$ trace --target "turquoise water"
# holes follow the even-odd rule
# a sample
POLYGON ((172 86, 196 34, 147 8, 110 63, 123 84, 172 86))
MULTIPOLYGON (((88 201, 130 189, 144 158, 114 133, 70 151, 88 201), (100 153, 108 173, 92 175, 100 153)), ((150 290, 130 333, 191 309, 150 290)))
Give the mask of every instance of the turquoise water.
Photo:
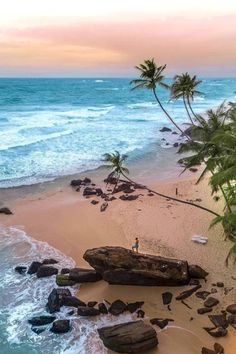
MULTIPOLYGON (((130 92, 129 79, 0 79, 0 187, 17 186, 55 179, 56 177, 75 173, 98 167, 101 163, 102 155, 106 152, 111 152, 116 149, 129 154, 130 162, 139 160, 148 155, 153 157, 161 167, 163 174, 170 165, 170 159, 165 158, 166 154, 173 156, 166 148, 172 148, 174 135, 167 137, 171 143, 167 146, 160 139, 164 136, 158 131, 163 125, 171 127, 156 103, 151 93, 144 90, 130 92)), ((220 103, 224 99, 233 99, 236 86, 236 79, 204 79, 200 89, 205 95, 195 99, 194 107, 197 112, 201 112, 220 103)), ((161 90, 159 94, 161 99, 179 123, 187 122, 187 118, 181 101, 169 102, 168 92, 161 90)))

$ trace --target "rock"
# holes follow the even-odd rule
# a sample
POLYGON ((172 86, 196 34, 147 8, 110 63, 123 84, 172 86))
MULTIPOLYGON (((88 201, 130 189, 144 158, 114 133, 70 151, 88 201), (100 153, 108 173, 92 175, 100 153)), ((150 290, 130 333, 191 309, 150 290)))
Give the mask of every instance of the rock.
POLYGON ((96 200, 92 200, 91 203, 91 204, 95 205, 99 203, 100 202, 96 200))
POLYGON ((86 187, 83 191, 83 196, 86 196, 97 195, 96 189, 91 187, 86 187))
POLYGON ((52 313, 59 311, 60 311, 60 309, 62 301, 65 297, 72 296, 70 290, 68 289, 56 289, 54 288, 51 292, 48 298, 48 301, 46 306, 49 312, 52 313))
POLYGON ((142 321, 138 321, 136 322, 129 322, 108 327, 104 327, 99 329, 98 330, 99 335, 105 347, 113 351, 120 353, 142 353, 153 348, 157 347, 158 343, 157 335, 155 330, 151 326, 146 324, 142 321))
POLYGON ((43 265, 56 264, 58 263, 58 261, 54 259, 50 258, 51 259, 44 259, 42 263, 43 265))
POLYGON ((61 274, 69 274, 70 273, 70 269, 68 268, 62 268, 61 270, 61 274))
POLYGON ((124 302, 120 300, 115 300, 117 301, 114 301, 108 310, 108 312, 112 314, 113 315, 117 316, 121 314, 126 311, 127 306, 124 302))
POLYGON ((200 313, 200 315, 208 313, 212 311, 212 308, 206 307, 202 308, 199 308, 197 311, 199 315, 200 313))
POLYGON ((78 283, 95 282, 99 281, 103 278, 102 277, 99 273, 92 269, 74 268, 72 270, 71 268, 69 275, 69 279, 70 279, 78 283))
POLYGON ((146 194, 151 197, 155 195, 154 194, 150 192, 151 193, 146 194))
POLYGON ((198 285, 190 289, 184 291, 179 294, 176 298, 176 300, 183 300, 189 297, 199 289, 201 288, 201 285, 198 285))
POLYGON ((92 307, 84 306, 79 306, 78 309, 78 315, 83 316, 96 316, 100 315, 100 311, 97 309, 92 307))
POLYGON ((226 336, 228 332, 226 331, 228 330, 221 327, 217 327, 219 328, 204 328, 212 337, 219 338, 217 337, 222 337, 226 336))
POLYGON ((99 312, 102 314, 108 314, 108 310, 104 303, 99 303, 98 306, 99 312))
POLYGON ((70 320, 56 320, 53 324, 52 328, 49 330, 52 332, 58 334, 66 333, 70 331, 71 327, 70 322, 70 320))
POLYGON ((94 307, 98 304, 97 303, 96 301, 91 301, 87 303, 87 306, 90 307, 94 307))
POLYGON ((105 183, 114 185, 117 184, 118 181, 116 177, 110 176, 109 176, 105 179, 104 180, 105 183))
POLYGON ((118 185, 113 193, 123 192, 128 194, 134 192, 135 190, 131 184, 127 182, 128 183, 123 183, 118 185))
POLYGON ((150 320, 150 322, 152 325, 156 325, 161 329, 163 329, 168 325, 169 321, 168 319, 162 319, 154 318, 150 320))
POLYGON ((72 185, 70 186, 76 187, 80 186, 82 182, 82 180, 80 179, 76 179, 78 180, 72 180, 70 184, 72 185))
POLYGON ((214 346, 215 354, 224 354, 224 349, 222 345, 218 343, 215 343, 214 346))
POLYGON ((72 310, 68 312, 67 315, 68 316, 73 316, 75 314, 74 310, 72 310))
POLYGON ((215 351, 209 349, 205 347, 203 347, 201 353, 202 354, 216 354, 215 351))
POLYGON ((141 301, 140 302, 128 303, 126 307, 126 310, 130 312, 130 313, 134 313, 135 312, 139 309, 145 304, 143 303, 145 302, 141 301))
POLYGON ((198 171, 198 169, 196 168, 191 167, 190 169, 189 167, 189 171, 194 173, 198 171))
POLYGON ((232 305, 227 306, 226 311, 230 313, 231 314, 236 315, 236 304, 232 304, 232 305))
POLYGON ((172 134, 176 135, 179 134, 175 131, 173 131, 172 134))
POLYGON ((173 144, 173 148, 174 146, 175 148, 179 146, 179 144, 180 143, 176 142, 173 144))
POLYGON ((226 295, 230 294, 228 293, 230 292, 235 288, 231 287, 225 287, 224 290, 224 294, 226 295))
POLYGON ((33 262, 32 262, 28 269, 27 273, 29 274, 33 274, 37 273, 37 272, 40 266, 41 268, 42 264, 43 263, 35 261, 33 262))
POLYGON ((48 277, 54 275, 56 275, 58 273, 58 269, 54 267, 50 266, 43 265, 39 267, 37 271, 37 277, 39 278, 48 277))
POLYGON ((211 294, 213 294, 217 293, 217 289, 213 288, 211 290, 211 294))
POLYGON ((140 318, 144 318, 145 316, 145 312, 141 309, 140 308, 137 312, 137 317, 140 318))
POLYGON ((103 190, 101 188, 97 188, 95 189, 96 191, 97 196, 101 196, 103 194, 103 190))
POLYGON ((57 274, 56 279, 56 284, 59 286, 64 286, 62 287, 69 286, 73 286, 77 283, 75 282, 74 281, 70 279, 68 274, 57 274))
POLYGON ((139 196, 137 195, 122 195, 118 198, 121 199, 123 201, 133 201, 137 199, 138 199, 139 196))
POLYGON ((172 130, 171 129, 167 127, 164 127, 159 130, 161 132, 171 132, 172 130))
POLYGON ((190 281, 188 285, 193 286, 199 285, 200 283, 199 279, 190 279, 190 281))
POLYGON ((208 273, 199 266, 197 265, 189 265, 188 268, 190 278, 205 279, 209 273, 208 273))
POLYGON ((218 282, 217 281, 216 286, 222 288, 224 287, 224 283, 222 282, 218 282))
POLYGON ((57 318, 53 316, 45 316, 41 315, 43 316, 37 316, 33 317, 27 321, 29 322, 28 323, 34 326, 43 326, 51 323, 57 318))
POLYGON ((236 315, 229 315, 227 321, 228 319, 228 323, 231 325, 236 325, 236 315))
POLYGON ((196 297, 200 298, 201 299, 206 300, 206 299, 211 293, 207 291, 200 291, 195 293, 196 297))
POLYGON ((83 181, 84 184, 90 184, 91 183, 91 179, 87 177, 85 177, 83 181))
POLYGON ((204 302, 204 306, 207 307, 213 307, 219 304, 219 300, 215 298, 211 297, 210 297, 204 302))
POLYGON ((61 302, 61 306, 65 306, 76 307, 81 306, 79 307, 84 307, 87 305, 82 301, 77 298, 78 297, 72 296, 67 296, 63 298, 62 298, 61 302))
POLYGON ((76 187, 76 192, 80 192, 81 188, 82 187, 78 187, 77 189, 76 187))
POLYGON ((27 270, 27 267, 25 266, 17 266, 16 268, 15 266, 15 271, 22 275, 23 274, 25 274, 27 270))
POLYGON ((164 305, 168 305, 170 304, 172 300, 173 294, 169 292, 165 292, 163 293, 162 294, 162 300, 164 305))
POLYGON ((135 253, 130 250, 120 247, 102 247, 91 249, 86 251, 83 257, 98 273, 102 275, 103 279, 107 281, 111 284, 140 285, 148 285, 152 286, 156 285, 160 286, 165 285, 174 286, 187 284, 189 281, 187 261, 165 258, 157 256, 135 253))
POLYGON ((7 215, 12 215, 13 214, 11 210, 10 209, 6 207, 2 207, 1 209, 0 207, 0 213, 7 215))
POLYGON ((226 318, 226 315, 225 314, 222 314, 218 315, 209 315, 208 317, 213 324, 217 327, 221 327, 226 329, 227 328, 229 324, 226 318))
POLYGON ((107 209, 108 205, 108 204, 109 203, 106 202, 102 203, 102 204, 100 208, 100 211, 103 212, 107 209))

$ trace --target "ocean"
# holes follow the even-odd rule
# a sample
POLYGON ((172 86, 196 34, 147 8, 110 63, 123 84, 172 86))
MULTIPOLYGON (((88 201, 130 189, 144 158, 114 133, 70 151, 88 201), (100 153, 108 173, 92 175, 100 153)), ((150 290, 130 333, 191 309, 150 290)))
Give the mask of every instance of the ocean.
MULTIPOLYGON (((177 158, 173 146, 173 142, 178 141, 178 137, 170 134, 165 134, 166 141, 162 142, 163 135, 158 130, 164 126, 173 128, 161 111, 154 99, 152 93, 145 90, 130 91, 129 79, 0 79, 0 188, 34 184, 40 182, 53 180, 58 177, 96 168, 102 164, 102 158, 104 153, 116 150, 129 155, 129 166, 141 163, 145 167, 145 162, 149 161, 149 167, 160 166, 158 173, 160 179, 172 177, 177 158)), ((231 78, 223 79, 212 78, 203 80, 200 89, 205 95, 196 97, 193 105, 196 112, 202 112, 221 103, 225 99, 233 99, 236 86, 236 79, 231 78)), ((169 102, 169 92, 161 89, 159 93, 160 98, 178 123, 188 122, 182 101, 169 102)))
MULTIPOLYGON (((129 155, 128 165, 131 171, 137 165, 142 166, 142 174, 148 174, 154 168, 158 167, 158 178, 176 177, 176 162, 178 157, 172 143, 181 141, 178 135, 158 131, 164 126, 173 128, 160 110, 151 93, 144 90, 130 92, 129 79, 0 79, 0 188, 34 184, 40 182, 53 180, 58 177, 97 168, 102 164, 102 157, 104 153, 116 150, 129 155)), ((57 314, 57 318, 70 318, 72 323, 72 331, 61 336, 53 334, 48 330, 38 335, 32 331, 27 321, 31 316, 45 314, 45 305, 50 291, 56 286, 54 277, 39 280, 33 275, 20 275, 13 270, 16 265, 28 265, 34 260, 53 257, 59 261, 58 267, 74 267, 74 261, 47 244, 33 239, 21 229, 13 228, 4 228, 0 227, 0 354, 103 354, 107 352, 97 335, 96 328, 111 324, 132 320, 131 315, 123 315, 118 318, 108 315, 96 320, 89 320, 68 314, 68 307, 57 314)), ((196 98, 193 105, 196 112, 200 113, 219 104, 225 99, 233 100, 236 87, 236 79, 222 79, 204 79, 200 89, 205 95, 196 98)), ((181 101, 169 102, 168 92, 161 90, 159 96, 180 125, 188 121, 181 101)), ((70 289, 74 293, 80 288, 70 289)))

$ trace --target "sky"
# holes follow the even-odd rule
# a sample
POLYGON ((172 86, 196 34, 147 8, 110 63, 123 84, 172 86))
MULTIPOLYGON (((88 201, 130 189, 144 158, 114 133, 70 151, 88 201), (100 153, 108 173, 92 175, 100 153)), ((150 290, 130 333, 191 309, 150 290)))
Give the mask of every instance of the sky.
POLYGON ((230 0, 96 0, 0 0, 0 77, 133 77, 135 73, 134 66, 146 59, 154 57, 159 64, 167 64, 167 76, 187 71, 202 76, 236 76, 236 0, 230 0))

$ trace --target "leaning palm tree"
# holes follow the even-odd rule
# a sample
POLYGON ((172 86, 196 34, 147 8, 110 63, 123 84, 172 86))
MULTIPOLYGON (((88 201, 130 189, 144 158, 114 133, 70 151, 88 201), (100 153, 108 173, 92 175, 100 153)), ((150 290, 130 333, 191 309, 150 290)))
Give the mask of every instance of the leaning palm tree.
POLYGON ((189 139, 189 138, 186 134, 170 115, 164 107, 159 98, 157 94, 157 88, 158 86, 169 90, 169 86, 164 82, 165 76, 164 78, 163 72, 167 66, 165 65, 157 66, 153 58, 152 60, 145 60, 143 64, 135 67, 140 73, 140 78, 131 81, 129 85, 133 85, 132 90, 141 89, 146 88, 144 89, 152 90, 154 96, 160 107, 167 117, 176 128, 184 135, 189 139))
POLYGON ((114 191, 120 179, 121 175, 133 185, 140 188, 145 189, 150 192, 161 197, 175 201, 181 203, 193 206, 194 207, 199 208, 212 214, 217 217, 221 216, 217 213, 207 208, 197 204, 183 200, 170 196, 163 194, 151 189, 144 185, 139 184, 128 177, 129 170, 124 166, 124 162, 128 157, 127 155, 123 155, 121 154, 117 151, 113 152, 115 153, 108 153, 104 154, 104 158, 103 161, 108 162, 104 167, 112 169, 112 171, 108 176, 108 181, 110 177, 115 177, 116 179, 116 183, 113 191, 114 191))
POLYGON ((194 124, 193 120, 190 113, 190 110, 193 115, 194 118, 198 120, 197 116, 193 111, 191 104, 191 102, 194 98, 194 96, 202 94, 201 92, 196 90, 196 87, 203 81, 197 80, 196 76, 191 77, 188 73, 184 73, 180 75, 176 75, 173 80, 173 82, 171 86, 171 99, 177 99, 182 98, 188 115, 190 120, 192 124, 194 124))

